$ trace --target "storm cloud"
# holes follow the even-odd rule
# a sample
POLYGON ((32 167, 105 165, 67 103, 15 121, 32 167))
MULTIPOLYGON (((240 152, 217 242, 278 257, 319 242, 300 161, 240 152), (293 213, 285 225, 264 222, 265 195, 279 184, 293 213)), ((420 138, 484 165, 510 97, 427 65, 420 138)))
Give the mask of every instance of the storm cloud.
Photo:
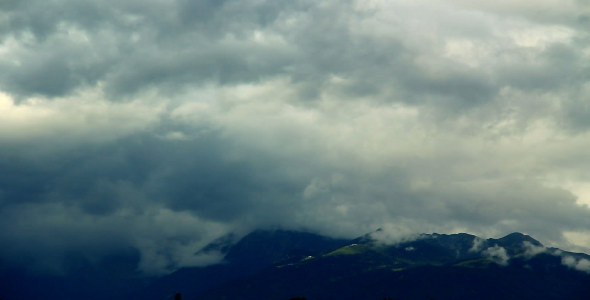
POLYGON ((220 260, 215 254, 194 255, 205 244, 232 231, 238 236, 256 228, 303 229, 334 236, 352 237, 382 228, 395 238, 423 232, 468 232, 489 238, 516 231, 528 233, 547 245, 580 250, 590 249, 590 151, 590 37, 586 29, 590 21, 590 6, 583 1, 411 1, 105 1, 28 1, 0 2, 0 245, 0 264, 24 264, 48 270, 59 270, 67 253, 78 252, 93 260, 132 248, 139 252, 138 269, 148 273, 166 273, 183 266, 206 265, 220 260))

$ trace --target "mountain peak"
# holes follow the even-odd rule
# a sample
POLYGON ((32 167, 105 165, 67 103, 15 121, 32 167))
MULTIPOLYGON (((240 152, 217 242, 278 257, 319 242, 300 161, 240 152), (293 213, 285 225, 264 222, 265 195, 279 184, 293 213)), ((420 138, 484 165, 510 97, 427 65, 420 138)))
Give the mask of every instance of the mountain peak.
MULTIPOLYGON (((483 239, 467 233, 445 234, 434 233, 417 235, 414 239, 402 240, 392 244, 380 243, 373 236, 378 230, 349 241, 332 251, 315 251, 320 255, 285 257, 294 259, 281 261, 273 266, 239 281, 228 282, 202 295, 201 299, 294 299, 293 295, 304 295, 309 299, 378 299, 384 295, 390 295, 400 299, 469 299, 473 298, 490 299, 527 299, 532 298, 555 299, 583 299, 590 291, 587 285, 590 275, 564 263, 562 254, 549 253, 526 255, 527 243, 540 246, 539 242, 525 234, 515 232, 498 239, 483 239), (476 244, 481 244, 481 250, 472 250, 476 244)), ((291 232, 279 232, 275 238, 289 238, 288 246, 297 249, 319 238, 291 232)), ((254 250, 258 253, 267 249, 281 249, 282 242, 256 243, 254 250)), ((572 262, 585 264, 584 259, 590 260, 588 256, 577 258, 566 253, 572 262)))
POLYGON ((498 238, 498 242, 511 246, 521 246, 524 242, 528 242, 535 246, 542 246, 542 244, 541 243, 530 236, 519 232, 515 232, 507 235, 499 239, 498 238))

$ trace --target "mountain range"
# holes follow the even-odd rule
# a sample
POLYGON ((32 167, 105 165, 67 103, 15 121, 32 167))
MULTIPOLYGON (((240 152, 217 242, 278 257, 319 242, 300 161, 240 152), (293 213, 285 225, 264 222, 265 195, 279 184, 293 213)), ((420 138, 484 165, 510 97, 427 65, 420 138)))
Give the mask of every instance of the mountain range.
POLYGON ((137 299, 157 300, 172 299, 178 293, 182 293, 184 299, 278 299, 305 298, 309 300, 342 299, 590 299, 590 256, 546 247, 528 235, 513 233, 498 239, 483 239, 466 233, 452 234, 422 234, 406 240, 388 243, 379 238, 381 230, 353 239, 336 239, 310 233, 284 230, 254 231, 234 243, 231 236, 220 238, 198 252, 218 251, 225 255, 222 263, 204 267, 183 268, 165 276, 149 277, 139 275, 132 264, 137 254, 130 250, 129 257, 110 258, 99 269, 72 258, 70 273, 59 276, 53 275, 33 276, 17 269, 3 270, 0 276, 0 297, 5 300, 38 299, 137 299))

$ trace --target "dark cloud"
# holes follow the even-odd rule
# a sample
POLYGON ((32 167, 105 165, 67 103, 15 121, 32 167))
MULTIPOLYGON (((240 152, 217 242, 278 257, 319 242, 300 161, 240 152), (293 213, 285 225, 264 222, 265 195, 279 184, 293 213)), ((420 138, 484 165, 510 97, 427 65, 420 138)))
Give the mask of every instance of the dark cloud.
MULTIPOLYGON (((436 3, 325 1, 60 1, 3 1, 0 7, 0 177, 0 243, 11 245, 0 250, 0 260, 22 262, 33 256, 41 268, 57 269, 72 252, 84 252, 95 261, 117 254, 140 255, 138 267, 145 272, 168 272, 182 266, 212 263, 220 257, 193 255, 208 242, 231 231, 239 234, 258 227, 297 228, 350 237, 382 227, 397 235, 425 232, 467 232, 488 236, 523 230, 548 244, 590 247, 581 239, 567 238, 587 234, 590 190, 586 173, 588 73, 588 36, 572 13, 575 1, 546 13, 532 14, 532 2, 494 3, 451 1, 436 3)), ((581 4, 577 17, 586 14, 581 4)), ((542 7, 554 5, 544 0, 542 7)))

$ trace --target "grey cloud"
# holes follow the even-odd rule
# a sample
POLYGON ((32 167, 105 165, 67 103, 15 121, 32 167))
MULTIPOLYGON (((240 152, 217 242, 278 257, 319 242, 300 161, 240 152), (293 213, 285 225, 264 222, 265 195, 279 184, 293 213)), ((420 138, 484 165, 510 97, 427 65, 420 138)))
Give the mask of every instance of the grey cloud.
POLYGON ((582 231, 589 227, 590 213, 561 182, 551 182, 551 178, 585 180, 587 94, 587 36, 569 21, 556 25, 472 6, 470 10, 430 3, 382 3, 374 7, 354 1, 227 1, 54 1, 4 1, 2 5, 0 33, 0 112, 10 116, 0 134, 0 207, 2 212, 0 242, 15 246, 1 253, 13 260, 22 252, 35 257, 34 244, 50 243, 48 258, 72 249, 96 248, 95 257, 131 247, 140 253, 138 265, 144 272, 166 272, 182 266, 214 262, 216 257, 193 257, 200 246, 227 232, 262 227, 301 228, 332 235, 351 237, 385 227, 390 240, 399 240, 416 233, 466 231, 488 237, 521 230, 552 244, 566 243, 563 233, 582 231), (38 220, 30 228, 22 220, 38 220), (52 243, 47 236, 61 236, 52 243), (150 112, 144 108, 162 105, 150 112))
POLYGON ((590 261, 586 259, 580 258, 582 259, 576 259, 576 258, 572 256, 564 255, 562 258, 562 264, 569 267, 577 270, 586 272, 590 273, 590 261))
POLYGON ((507 66, 509 69, 505 72, 508 76, 505 80, 505 84, 525 90, 542 90, 547 91, 559 89, 572 84, 576 85, 588 80, 588 66, 581 54, 579 50, 579 46, 571 45, 556 44, 550 46, 537 58, 537 62, 534 65, 526 64, 507 66))
POLYGON ((26 51, 13 50, 2 68, 12 75, 1 80, 4 89, 23 96, 38 94, 50 96, 62 96, 85 84, 94 85, 103 80, 116 99, 118 94, 133 92, 150 85, 175 87, 207 81, 226 83, 255 81, 265 74, 275 74, 291 60, 280 53, 286 51, 259 44, 250 40, 254 30, 264 30, 264 26, 276 19, 283 8, 271 2, 254 5, 232 1, 208 1, 172 2, 165 6, 160 3, 113 2, 97 6, 91 2, 62 1, 60 5, 34 2, 27 5, 16 5, 12 10, 5 12, 13 29, 12 33, 6 33, 5 42, 11 37, 23 45, 26 51), (34 35, 27 39, 28 31, 34 35))
MULTIPOLYGON (((384 225, 395 229, 392 239, 399 239, 414 232, 452 231, 456 228, 469 228, 470 232, 485 233, 487 229, 494 228, 501 233, 518 230, 558 242, 562 241, 561 231, 588 228, 588 211, 577 206, 569 193, 520 182, 475 182, 465 185, 448 182, 416 190, 412 188, 412 175, 402 169, 388 168, 380 172, 353 160, 322 161, 322 153, 288 153, 278 149, 265 154, 250 144, 220 137, 218 131, 192 140, 163 140, 157 136, 139 135, 97 146, 87 146, 48 160, 32 163, 34 157, 3 162, 7 170, 20 170, 3 178, 3 205, 5 212, 15 216, 2 221, 10 235, 3 237, 5 242, 13 244, 17 236, 29 237, 16 244, 25 249, 55 233, 69 238, 90 233, 98 238, 78 239, 81 246, 55 241, 54 250, 58 252, 74 247, 101 247, 102 237, 110 241, 104 245, 125 245, 138 248, 142 256, 142 269, 152 272, 160 272, 182 266, 207 239, 237 226, 242 229, 275 226, 290 228, 305 228, 334 235, 354 236, 384 225), (229 225, 227 229, 212 229, 209 234, 195 235, 178 233, 176 228, 152 235, 153 226, 144 219, 163 208, 170 216, 187 214, 200 222, 229 225), (14 221, 16 217, 24 219, 39 218, 39 226, 32 229, 14 221), (99 220, 94 233, 88 230, 86 220, 99 220), (153 253, 165 253, 178 250, 186 254, 161 257, 153 253), (142 235, 140 242, 133 238, 138 234, 142 235), (116 227, 117 235, 109 235, 116 227), (54 207, 47 214, 45 207, 54 207), (44 225, 51 233, 40 229, 44 225)), ((261 143, 260 138, 250 135, 248 143, 261 143)), ((171 216, 162 226, 172 226, 176 221, 171 216)), ((219 225, 203 225, 203 230, 209 230, 219 225)))
POLYGON ((485 244, 485 239, 479 238, 480 237, 475 237, 473 240, 473 244, 471 248, 470 247, 469 252, 480 252, 485 244))
POLYGON ((524 250, 525 248, 524 256, 528 258, 531 258, 539 254, 547 252, 547 248, 543 246, 537 246, 528 241, 524 241, 523 244, 524 250))
POLYGON ((490 247, 483 251, 482 254, 483 254, 491 259, 496 263, 502 266, 507 266, 510 259, 505 249, 496 245, 494 247, 490 247))
MULTIPOLYGON (((446 112, 454 112, 491 102, 504 86, 513 86, 527 90, 553 88, 566 81, 575 84, 583 80, 575 73, 584 74, 578 63, 581 59, 567 47, 550 46, 540 58, 541 70, 535 63, 517 58, 529 55, 528 49, 511 47, 513 59, 502 63, 482 61, 481 69, 464 68, 446 58, 443 53, 427 49, 442 46, 448 28, 438 29, 443 36, 420 45, 413 41, 427 36, 428 32, 415 31, 411 37, 400 34, 405 30, 403 20, 397 20, 397 24, 375 23, 392 31, 381 38, 363 30, 364 22, 372 17, 381 20, 381 12, 355 10, 352 3, 327 2, 322 5, 304 2, 268 2, 256 3, 229 1, 191 1, 141 5, 134 2, 110 3, 95 8, 96 4, 63 2, 64 11, 51 9, 43 10, 46 20, 35 17, 41 9, 37 5, 18 6, 7 14, 32 18, 21 26, 23 31, 37 32, 33 19, 49 23, 41 26, 47 32, 36 34, 28 54, 11 53, 12 59, 20 61, 20 65, 3 64, 7 75, 1 82, 5 89, 19 95, 40 94, 50 96, 64 95, 81 86, 103 83, 114 99, 151 87, 159 88, 169 94, 184 88, 209 82, 232 85, 246 82, 255 82, 274 76, 287 76, 300 85, 302 98, 317 99, 333 74, 354 82, 343 93, 369 96, 389 101, 433 105, 440 108, 451 107, 446 112), (75 29, 80 30, 90 40, 80 46, 66 32, 75 29), (419 62, 426 58, 436 65, 427 67, 419 62), (261 34, 263 40, 256 40, 256 34, 261 34), (386 28, 397 25, 402 28, 386 28)), ((480 34, 478 40, 497 39, 486 25, 478 25, 475 33, 459 33, 467 38, 480 34)), ((408 10, 422 18, 427 18, 436 11, 420 12, 400 5, 392 8, 408 10)), ((443 12, 471 21, 471 16, 448 11, 443 12)), ((505 46, 491 43, 491 49, 505 46)))

